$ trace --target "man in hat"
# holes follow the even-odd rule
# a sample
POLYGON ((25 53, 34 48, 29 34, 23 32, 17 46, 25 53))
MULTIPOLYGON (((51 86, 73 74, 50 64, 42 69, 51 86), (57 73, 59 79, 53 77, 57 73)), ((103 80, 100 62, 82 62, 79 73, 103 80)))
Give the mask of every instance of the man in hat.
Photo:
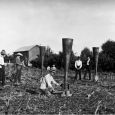
POLYGON ((16 63, 16 75, 15 82, 18 86, 21 82, 21 72, 23 64, 23 61, 21 59, 23 55, 21 53, 17 53, 16 56, 15 65, 16 63))
POLYGON ((52 69, 52 72, 53 70, 55 74, 56 72, 56 66, 54 64, 51 69, 52 69))
POLYGON ((6 85, 5 84, 5 69, 4 60, 5 54, 6 56, 5 50, 2 50, 0 54, 0 78, 2 82, 2 86, 6 85))
POLYGON ((53 85, 51 84, 54 84, 58 86, 60 85, 55 81, 53 77, 55 73, 53 72, 55 71, 50 70, 49 73, 42 77, 40 81, 40 87, 41 93, 47 96, 50 96, 52 92, 53 93, 55 91, 53 85))

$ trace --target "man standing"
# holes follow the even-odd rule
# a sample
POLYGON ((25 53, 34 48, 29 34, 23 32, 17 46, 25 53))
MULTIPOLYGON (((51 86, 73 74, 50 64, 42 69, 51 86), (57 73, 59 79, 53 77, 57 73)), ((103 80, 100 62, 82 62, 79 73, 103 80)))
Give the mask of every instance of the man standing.
POLYGON ((77 77, 79 73, 79 80, 81 80, 81 74, 82 62, 80 59, 80 57, 78 56, 76 61, 75 62, 75 70, 76 68, 75 73, 75 80, 77 80, 77 77))
POLYGON ((86 80, 87 71, 89 74, 89 80, 91 80, 91 62, 90 57, 87 57, 85 68, 84 80, 85 78, 86 80))
POLYGON ((22 59, 21 61, 21 57, 24 56, 20 53, 15 54, 17 55, 16 58, 15 62, 16 60, 15 64, 16 62, 16 75, 15 82, 18 86, 20 82, 21 84, 21 72, 23 64, 22 59))
POLYGON ((4 58, 5 54, 6 56, 5 50, 2 50, 0 56, 0 78, 2 82, 2 86, 6 85, 5 84, 5 71, 4 58))

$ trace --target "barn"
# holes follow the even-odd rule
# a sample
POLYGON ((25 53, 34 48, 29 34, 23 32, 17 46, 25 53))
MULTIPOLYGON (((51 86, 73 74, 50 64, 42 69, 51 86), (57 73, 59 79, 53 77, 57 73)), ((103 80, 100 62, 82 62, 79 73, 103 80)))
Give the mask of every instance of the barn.
POLYGON ((15 55, 18 53, 22 53, 24 58, 25 63, 26 65, 30 65, 30 61, 31 61, 37 58, 37 56, 41 55, 40 54, 40 50, 39 45, 34 45, 30 46, 25 46, 18 49, 14 52, 14 56, 15 55))

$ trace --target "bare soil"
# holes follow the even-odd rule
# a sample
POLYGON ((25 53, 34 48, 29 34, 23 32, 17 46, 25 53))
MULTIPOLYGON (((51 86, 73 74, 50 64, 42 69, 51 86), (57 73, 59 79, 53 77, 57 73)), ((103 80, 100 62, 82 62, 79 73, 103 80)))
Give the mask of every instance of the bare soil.
MULTIPOLYGON (((57 114, 61 115, 66 114, 81 114, 79 115, 86 114, 115 114, 115 85, 114 74, 112 73, 99 73, 99 82, 94 82, 93 77, 94 76, 92 73, 92 80, 81 80, 74 81, 74 72, 70 72, 69 75, 68 79, 69 89, 73 96, 69 97, 63 97, 62 98, 60 94, 56 94, 49 97, 41 96, 39 90, 39 81, 41 76, 40 73, 40 69, 30 68, 23 69, 22 74, 22 83, 18 86, 14 86, 11 81, 11 74, 7 68, 6 69, 6 83, 5 87, 0 86, 0 114, 16 114, 20 115, 25 114, 53 114, 57 114)), ((55 76, 56 81, 59 82, 63 82, 64 78, 62 77, 64 76, 63 72, 58 71, 55 76)), ((55 87, 56 90, 63 90, 63 88, 59 87, 55 87)))

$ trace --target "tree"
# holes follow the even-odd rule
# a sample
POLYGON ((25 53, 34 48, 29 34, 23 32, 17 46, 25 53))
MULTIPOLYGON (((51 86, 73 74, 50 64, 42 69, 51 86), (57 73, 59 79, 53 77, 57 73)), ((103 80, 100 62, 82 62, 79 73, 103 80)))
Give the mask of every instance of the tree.
POLYGON ((48 45, 46 48, 46 53, 44 54, 48 56, 53 53, 50 47, 48 45))
POLYGON ((89 48, 85 47, 81 52, 81 58, 85 58, 89 56, 91 56, 92 53, 91 52, 89 48))
POLYGON ((89 48, 85 47, 81 52, 81 55, 80 55, 83 65, 83 69, 85 64, 85 63, 87 59, 87 57, 93 58, 92 57, 92 53, 89 48))
MULTIPOLYGON (((51 52, 47 54, 47 53, 46 51, 44 58, 44 67, 55 65, 56 65, 56 67, 60 69, 62 66, 63 68, 63 56, 62 52, 59 52, 59 54, 54 54, 56 53, 51 52)), ((41 60, 39 55, 36 59, 31 61, 31 62, 34 67, 36 67, 40 68, 41 66, 41 60)))
POLYGON ((114 59, 115 59, 115 41, 110 40, 106 41, 103 45, 102 43, 102 47, 101 47, 104 54, 105 54, 114 59))
POLYGON ((115 71, 114 69, 115 67, 115 41, 109 40, 106 41, 106 42, 102 44, 101 49, 102 47, 102 50, 99 55, 99 69, 101 69, 103 71, 115 71))
POLYGON ((99 64, 98 65, 100 70, 105 71, 114 71, 114 62, 113 64, 114 61, 111 57, 102 51, 101 53, 100 51, 99 58, 99 64))

